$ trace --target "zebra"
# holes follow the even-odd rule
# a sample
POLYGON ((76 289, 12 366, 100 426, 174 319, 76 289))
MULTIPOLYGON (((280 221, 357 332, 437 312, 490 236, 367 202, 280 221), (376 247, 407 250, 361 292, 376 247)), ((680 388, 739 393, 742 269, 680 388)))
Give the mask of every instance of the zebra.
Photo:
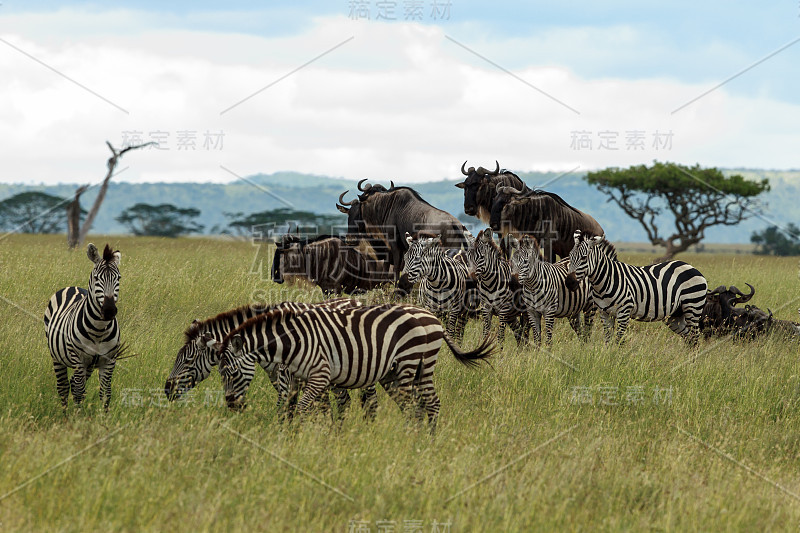
POLYGON ((564 283, 568 275, 568 258, 555 263, 550 263, 543 260, 535 237, 525 234, 520 241, 510 235, 510 246, 514 251, 512 258, 512 270, 518 274, 523 286, 523 296, 530 324, 532 324, 535 344, 539 345, 541 341, 541 319, 544 315, 545 329, 545 343, 551 345, 553 327, 555 318, 567 317, 571 326, 581 340, 587 340, 591 333, 591 329, 596 308, 592 300, 589 284, 586 280, 580 283, 578 290, 570 291, 564 283), (582 329, 580 318, 580 312, 584 312, 584 325, 582 329))
POLYGON ((574 234, 575 245, 569 255, 569 273, 575 273, 578 280, 588 279, 591 288, 593 300, 599 309, 604 328, 606 343, 611 342, 613 325, 616 319, 617 333, 617 342, 621 342, 631 317, 641 321, 665 320, 672 331, 682 336, 691 345, 696 345, 699 333, 699 323, 707 293, 707 281, 697 269, 683 261, 669 261, 647 266, 635 266, 617 261, 615 248, 604 236, 586 237, 577 229, 574 234))
POLYGON ((57 390, 63 409, 67 407, 70 389, 76 404, 80 405, 85 396, 86 382, 94 370, 98 369, 100 385, 100 398, 106 411, 108 411, 111 395, 111 381, 117 357, 120 352, 120 334, 116 316, 119 291, 121 253, 106 245, 101 256, 95 245, 90 243, 87 248, 87 256, 93 263, 88 290, 78 287, 67 287, 56 292, 50 299, 44 315, 45 332, 57 382, 57 390), (72 377, 68 379, 69 368, 73 369, 72 377))
POLYGON ((465 262, 459 258, 449 255, 443 247, 440 237, 414 237, 406 232, 406 240, 409 245, 404 257, 405 264, 404 271, 410 283, 419 282, 419 291, 420 299, 425 308, 446 319, 448 334, 460 344, 463 339, 466 315, 467 280, 469 276, 465 262))
POLYGON ((334 309, 318 307, 302 311, 276 309, 249 320, 233 331, 221 342, 210 338, 207 345, 220 353, 219 368, 229 409, 238 410, 244 408, 244 398, 254 373, 255 364, 279 363, 287 366, 292 373, 307 380, 305 392, 298 405, 298 412, 305 412, 318 393, 330 384, 345 388, 359 388, 381 383, 389 395, 403 409, 413 390, 417 400, 417 416, 421 418, 423 409, 427 414, 432 434, 435 430, 439 409, 439 402, 432 379, 442 341, 446 341, 457 361, 467 366, 476 366, 494 351, 493 341, 488 338, 474 351, 462 351, 443 329, 439 320, 430 312, 413 305, 383 305, 334 309))
MULTIPOLYGON (((219 354, 206 346, 209 337, 221 341, 233 330, 248 320, 266 312, 277 309, 299 311, 318 306, 324 306, 332 308, 344 308, 362 305, 359 301, 347 298, 337 298, 314 304, 286 301, 266 308, 255 305, 244 305, 202 321, 195 319, 184 333, 184 343, 178 351, 175 362, 165 384, 165 394, 170 401, 176 400, 207 378, 219 361, 219 354)), ((278 397, 277 405, 280 409, 286 403, 290 412, 297 393, 293 376, 278 365, 264 363, 262 367, 269 377, 270 382, 276 390, 278 397)), ((348 391, 339 389, 334 392, 341 413, 350 400, 348 391)), ((361 399, 363 405, 370 406, 374 403, 376 394, 374 387, 365 391, 361 399)))
POLYGON ((522 297, 522 287, 517 276, 512 273, 511 264, 502 257, 502 253, 498 245, 494 242, 491 228, 480 231, 468 253, 475 269, 481 300, 484 337, 490 334, 492 315, 497 314, 499 318, 498 344, 502 347, 504 338, 504 332, 506 325, 511 326, 518 343, 521 343, 528 329, 525 307, 522 297), (520 321, 518 325, 515 319, 520 314, 520 321))

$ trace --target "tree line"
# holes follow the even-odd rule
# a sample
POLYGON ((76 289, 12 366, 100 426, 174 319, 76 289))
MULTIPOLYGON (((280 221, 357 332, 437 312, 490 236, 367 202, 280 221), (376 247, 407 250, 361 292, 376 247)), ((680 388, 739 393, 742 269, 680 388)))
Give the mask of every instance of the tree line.
MULTIPOLYGON (((630 217, 641 225, 653 245, 664 247, 667 259, 702 241, 708 228, 716 226, 733 226, 748 218, 761 215, 762 206, 758 203, 758 196, 770 188, 768 180, 750 181, 739 175, 726 176, 716 168, 689 167, 675 164, 654 162, 653 166, 639 165, 625 169, 611 168, 589 173, 583 178, 588 183, 595 186, 630 217)), ((72 200, 34 191, 19 193, 0 202, 0 229, 6 232, 35 233, 59 233, 67 226, 70 246, 74 246, 78 227, 82 236, 92 224, 90 218, 100 205, 97 201, 89 213, 80 207, 78 200, 85 187, 80 187, 72 200)), ((280 208, 250 213, 224 213, 227 224, 210 227, 210 233, 246 236, 257 230, 276 227, 308 234, 333 233, 346 222, 342 215, 328 215, 287 208, 280 208)), ((181 207, 167 203, 157 204, 137 203, 122 211, 115 219, 135 235, 174 237, 204 232, 205 226, 197 221, 202 212, 194 207, 181 207)), ((765 229, 751 233, 751 242, 757 245, 756 253, 772 255, 800 255, 800 228, 791 223, 784 226, 773 223, 765 229)), ((117 160, 127 149, 118 151, 109 145, 113 155, 109 160, 105 185, 111 176, 117 160)))

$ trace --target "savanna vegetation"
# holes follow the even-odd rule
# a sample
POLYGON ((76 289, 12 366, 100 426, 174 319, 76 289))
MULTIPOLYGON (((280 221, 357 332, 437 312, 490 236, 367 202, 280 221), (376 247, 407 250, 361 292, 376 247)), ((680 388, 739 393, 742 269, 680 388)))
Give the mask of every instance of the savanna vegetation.
MULTIPOLYGON (((325 413, 289 424, 280 422, 274 406, 276 394, 261 372, 248 393, 249 407, 239 415, 224 408, 216 372, 187 401, 168 405, 162 389, 188 323, 250 301, 321 300, 320 292, 275 285, 268 280, 268 264, 259 270, 254 258, 270 258, 245 241, 116 237, 86 239, 122 250, 122 275, 118 317, 131 357, 117 363, 110 411, 105 415, 99 403, 97 373, 89 380, 86 405, 61 410, 41 318, 51 293, 67 285, 86 286, 91 266, 83 250, 67 252, 63 235, 8 235, 0 243, 0 309, 0 429, 0 530, 81 530, 163 531, 168 530, 377 531, 380 524, 394 524, 394 531, 421 524, 421 531, 627 530, 686 531, 796 529, 800 515, 800 346, 778 339, 706 341, 693 353, 662 323, 631 323, 625 346, 604 347, 598 319, 589 345, 580 343, 565 322, 557 322, 552 350, 518 349, 511 338, 488 366, 473 371, 458 364, 444 348, 434 377, 442 403, 437 435, 431 439, 426 426, 412 423, 381 393, 377 420, 365 422, 356 404, 336 426, 325 413)), ((685 253, 680 257, 703 271, 711 286, 751 283, 757 288, 754 303, 781 318, 796 320, 800 299, 797 258, 685 253)), ((469 348, 479 342, 480 324, 470 321, 464 342, 469 348)), ((622 260, 647 265, 653 255, 622 253, 622 260)))

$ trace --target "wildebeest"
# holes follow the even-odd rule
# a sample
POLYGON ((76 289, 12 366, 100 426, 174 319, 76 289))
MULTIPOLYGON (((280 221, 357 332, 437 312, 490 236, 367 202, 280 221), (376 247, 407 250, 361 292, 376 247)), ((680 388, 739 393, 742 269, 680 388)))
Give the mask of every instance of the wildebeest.
POLYGON ((376 239, 384 243, 390 250, 390 261, 394 268, 396 277, 404 266, 404 254, 408 246, 405 237, 406 232, 413 234, 422 230, 441 235, 443 246, 447 248, 465 248, 469 245, 468 232, 463 224, 452 215, 431 205, 420 197, 419 193, 408 187, 392 187, 388 189, 379 185, 361 188, 362 180, 359 184, 359 190, 363 192, 355 199, 349 202, 343 201, 347 191, 340 195, 337 209, 348 216, 348 234, 351 238, 362 239, 376 239))
POLYGON ((800 339, 800 323, 786 320, 775 319, 772 314, 771 310, 764 311, 755 306, 750 305, 746 305, 744 309, 734 309, 732 315, 732 325, 735 336, 740 337, 754 338, 760 335, 769 334, 776 334, 788 340, 796 340, 800 339))
POLYGON ((466 160, 461 168, 461 172, 467 177, 464 181, 454 185, 464 190, 464 212, 468 215, 477 217, 484 223, 489 224, 491 210, 498 185, 513 187, 525 191, 530 190, 517 175, 507 170, 500 170, 499 162, 496 161, 496 168, 493 172, 482 167, 465 169, 466 160))
POLYGON ((369 290, 394 280, 394 274, 391 265, 354 246, 347 244, 342 237, 323 236, 319 238, 305 241, 290 236, 282 240, 273 260, 273 282, 283 283, 284 268, 288 270, 292 276, 305 278, 321 288, 324 294, 334 294, 351 293, 369 290))
POLYGON ((581 230, 582 234, 588 236, 604 235, 604 230, 593 217, 571 206, 555 193, 539 190, 522 190, 512 187, 498 185, 490 213, 490 228, 503 235, 510 233, 519 237, 523 234, 529 234, 536 238, 543 250, 545 260, 555 262, 557 255, 565 259, 574 245, 573 233, 577 230, 581 230))
POLYGON ((712 335, 720 335, 729 333, 734 325, 732 313, 735 306, 749 301, 755 293, 754 287, 748 283, 745 284, 750 288, 750 294, 744 294, 735 286, 727 287, 722 285, 708 292, 700 323, 700 327, 706 338, 712 335))

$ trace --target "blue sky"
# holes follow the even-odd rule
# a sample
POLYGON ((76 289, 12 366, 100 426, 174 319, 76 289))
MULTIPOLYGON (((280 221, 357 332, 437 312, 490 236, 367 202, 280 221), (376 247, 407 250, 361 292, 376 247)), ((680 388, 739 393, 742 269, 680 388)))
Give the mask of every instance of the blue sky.
POLYGON ((797 168, 800 110, 800 41, 677 112, 672 111, 800 37, 800 5, 796 0, 758 4, 750 2, 512 2, 436 1, 441 10, 449 5, 449 18, 431 16, 434 0, 421 0, 422 21, 402 20, 409 0, 383 1, 394 8, 396 22, 375 21, 381 0, 321 2, 112 2, 11 2, 0 4, 0 68, 7 75, 0 85, 0 139, 13 155, 0 170, 0 181, 53 181, 54 173, 38 155, 40 142, 58 146, 65 165, 58 176, 68 182, 91 172, 105 139, 122 143, 126 131, 167 131, 174 142, 180 130, 225 132, 225 150, 218 153, 179 153, 175 146, 133 166, 125 180, 229 180, 219 166, 234 167, 242 173, 294 170, 343 176, 394 177, 421 167, 432 169, 423 179, 451 178, 464 158, 493 161, 518 170, 563 170, 627 165, 660 159, 727 167, 797 168), (638 150, 625 146, 626 132, 644 131, 648 149, 638 150), (654 148, 653 137, 669 130, 675 139, 667 154, 654 148), (598 149, 601 132, 616 133, 618 151, 598 149), (589 132, 592 149, 580 151, 573 146, 578 131, 589 132), (227 114, 219 112, 267 86, 265 90, 227 114), (337 49, 288 77, 288 73, 337 45, 337 49), (369 12, 370 20, 352 20, 356 5, 369 12), (84 89, 88 89, 126 110, 125 115, 84 89))

